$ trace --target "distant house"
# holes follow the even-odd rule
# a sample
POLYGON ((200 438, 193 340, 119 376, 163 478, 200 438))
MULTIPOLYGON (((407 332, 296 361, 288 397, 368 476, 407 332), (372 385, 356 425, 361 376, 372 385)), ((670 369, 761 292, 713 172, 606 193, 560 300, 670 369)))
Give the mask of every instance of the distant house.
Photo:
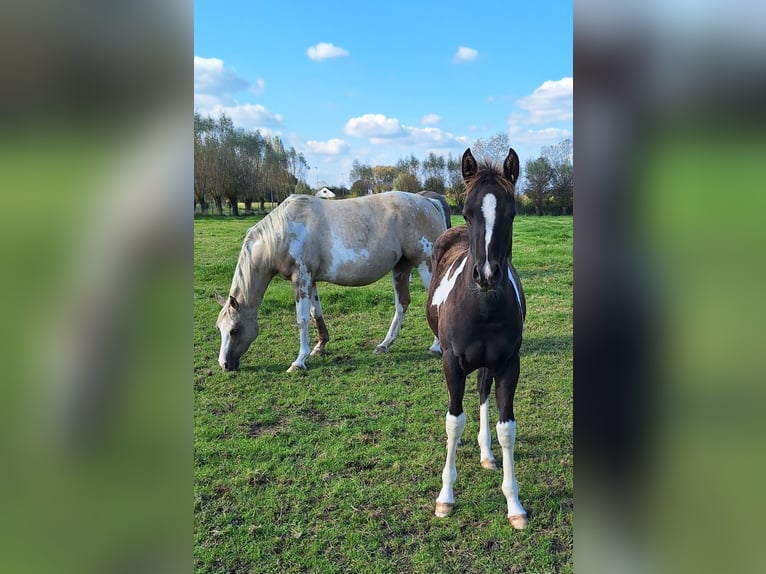
POLYGON ((335 193, 327 187, 324 187, 317 191, 315 195, 320 198, 331 199, 336 197, 335 193))

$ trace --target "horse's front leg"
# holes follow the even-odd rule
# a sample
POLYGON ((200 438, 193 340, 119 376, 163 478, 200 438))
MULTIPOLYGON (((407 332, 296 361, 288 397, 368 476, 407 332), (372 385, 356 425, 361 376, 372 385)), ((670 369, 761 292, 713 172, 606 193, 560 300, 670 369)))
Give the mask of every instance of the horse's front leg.
POLYGON ((503 458, 503 476, 502 489, 507 501, 507 515, 509 523, 516 529, 523 529, 528 523, 527 514, 518 497, 518 486, 515 474, 514 457, 514 449, 516 434, 516 423, 513 408, 514 397, 519 375, 519 356, 517 351, 506 370, 496 377, 496 395, 499 413, 499 420, 496 427, 498 440, 502 448, 503 458))
POLYGON ((445 464, 442 473, 442 487, 435 506, 435 516, 440 517, 447 517, 452 513, 454 506, 454 493, 453 488, 457 478, 456 460, 457 448, 466 424, 466 419, 462 404, 466 375, 456 358, 449 352, 443 356, 443 368, 447 383, 450 398, 448 411, 445 420, 445 426, 447 437, 447 454, 445 464))
POLYGON ((311 298, 311 313, 316 323, 318 334, 318 341, 317 343, 311 352, 311 355, 325 355, 326 353, 325 347, 330 338, 329 333, 324 320, 316 283, 313 283, 311 287, 310 300, 311 298))
POLYGON ((393 319, 385 339, 375 348, 374 353, 382 353, 387 352, 396 339, 400 330, 404 316, 410 302, 410 293, 409 288, 411 265, 407 262, 401 262, 396 265, 392 271, 392 281, 394 289, 395 299, 395 311, 393 319))
MULTIPOLYGON (((425 289, 426 293, 428 293, 432 278, 432 274, 427 261, 423 261, 418 265, 417 270, 425 289)), ((442 355, 442 349, 438 339, 435 335, 433 342, 429 349, 430 352, 436 355, 442 355)))
POLYGON ((311 304, 310 297, 312 281, 309 275, 305 273, 297 273, 292 279, 293 286, 296 304, 296 318, 299 329, 300 347, 298 356, 288 369, 287 372, 306 369, 306 359, 310 356, 309 335, 309 328, 311 304))

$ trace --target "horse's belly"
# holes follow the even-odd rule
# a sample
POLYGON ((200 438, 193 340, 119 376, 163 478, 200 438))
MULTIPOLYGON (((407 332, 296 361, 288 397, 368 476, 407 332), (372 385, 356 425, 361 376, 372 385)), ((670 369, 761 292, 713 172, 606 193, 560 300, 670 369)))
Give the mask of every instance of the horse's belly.
POLYGON ((372 248, 362 249, 333 249, 332 253, 327 257, 324 266, 314 273, 317 280, 344 286, 361 286, 373 283, 388 273, 400 259, 401 254, 391 250, 383 251, 372 248))

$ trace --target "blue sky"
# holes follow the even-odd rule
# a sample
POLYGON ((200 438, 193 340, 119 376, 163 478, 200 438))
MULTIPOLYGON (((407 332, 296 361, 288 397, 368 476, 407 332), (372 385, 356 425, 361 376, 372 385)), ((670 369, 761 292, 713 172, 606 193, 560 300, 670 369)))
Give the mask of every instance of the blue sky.
POLYGON ((572 136, 572 1, 507 2, 401 1, 223 1, 197 0, 194 4, 194 107, 204 115, 228 114, 238 127, 280 135, 286 144, 303 153, 312 168, 306 177, 309 184, 350 185, 349 174, 354 159, 369 165, 394 165, 399 158, 414 156, 422 160, 430 153, 458 156, 477 139, 505 132, 523 161, 539 156, 540 148, 572 136))

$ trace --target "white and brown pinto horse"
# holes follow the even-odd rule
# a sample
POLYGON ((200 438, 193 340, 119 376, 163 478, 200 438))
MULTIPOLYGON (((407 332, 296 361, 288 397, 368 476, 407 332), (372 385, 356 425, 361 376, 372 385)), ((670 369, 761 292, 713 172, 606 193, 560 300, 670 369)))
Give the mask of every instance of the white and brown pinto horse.
POLYGON ((426 310, 429 325, 443 347, 443 369, 449 393, 449 405, 446 417, 447 457, 442 476, 443 485, 436 502, 435 515, 442 517, 450 515, 454 505, 453 486, 457 478, 456 450, 466 422, 462 404, 467 374, 478 370, 478 390, 480 397, 480 428, 478 437, 482 467, 490 469, 497 468, 492 454, 489 418, 489 392, 494 378, 499 418, 496 429, 503 456, 503 475, 502 490, 507 500, 508 520, 514 528, 521 529, 527 525, 527 515, 519 500, 513 457, 516 429, 513 405, 520 370, 519 357, 526 303, 520 280, 512 264, 512 227, 516 211, 514 189, 519 173, 519 158, 511 148, 501 171, 486 164, 479 166, 468 148, 462 158, 462 173, 466 186, 466 198, 463 212, 467 225, 449 229, 434 245, 432 260, 434 275, 429 291, 426 310))
MULTIPOLYGON (((288 370, 305 369, 309 354, 324 354, 329 335, 324 319, 316 282, 323 281, 344 286, 363 286, 373 283, 392 270, 395 299, 395 313, 387 334, 374 352, 387 352, 396 339, 410 300, 409 286, 411 269, 416 268, 427 290, 431 280, 431 255, 433 244, 446 227, 449 215, 444 213, 440 202, 418 194, 393 191, 353 199, 327 200, 305 195, 292 195, 246 233, 227 299, 215 294, 222 307, 216 322, 222 336, 218 362, 224 370, 237 370, 242 356, 259 334, 258 311, 265 292, 272 279, 278 275, 292 282, 300 337, 299 354, 288 370), (313 315, 320 339, 312 351, 309 344, 309 322, 313 315)), ((430 349, 434 354, 441 351, 436 337, 430 349)))

